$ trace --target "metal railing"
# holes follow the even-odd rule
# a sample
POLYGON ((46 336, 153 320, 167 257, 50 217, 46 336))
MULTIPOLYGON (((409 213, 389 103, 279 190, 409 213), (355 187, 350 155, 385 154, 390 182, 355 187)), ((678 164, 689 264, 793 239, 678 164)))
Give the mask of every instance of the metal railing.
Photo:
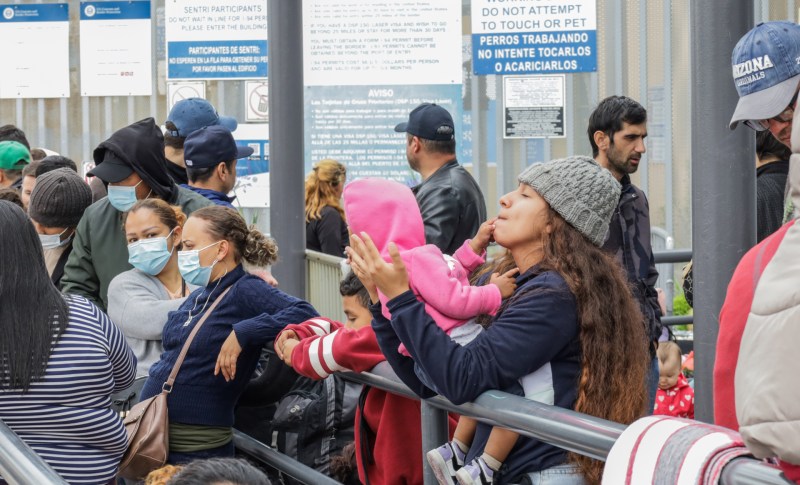
POLYGON ((0 420, 0 475, 8 484, 39 484, 43 485, 54 484, 68 484, 56 472, 4 423, 0 420))
MULTIPOLYGON (((434 448, 447 440, 447 412, 467 415, 494 426, 499 425, 515 431, 520 434, 555 446, 603 461, 624 429, 624 425, 582 414, 571 410, 543 404, 500 391, 493 390, 482 393, 475 401, 457 406, 440 395, 421 401, 421 425, 423 449, 420 458, 425 466, 425 485, 433 485, 437 483, 424 458, 424 451, 434 448)), ((237 431, 235 438, 237 449, 305 483, 338 483, 316 471, 237 431)), ((740 458, 729 463, 723 470, 721 480, 722 485, 775 485, 792 483, 784 479, 778 469, 750 458, 740 458)), ((320 298, 326 290, 330 298, 326 303, 337 314, 341 312, 337 291, 332 291, 333 284, 337 289, 341 274, 339 258, 308 251, 308 276, 314 275, 312 282, 328 285, 327 290, 319 287, 309 290, 309 295, 320 298)), ((348 372, 340 374, 346 379, 413 399, 420 399, 397 378, 388 363, 383 362, 369 372, 359 374, 348 372)), ((660 263, 686 262, 691 258, 691 250, 672 250, 656 253, 655 258, 660 263)), ((319 302, 311 301, 320 310, 319 302)))
MULTIPOLYGON (((469 416, 494 426, 503 426, 525 436, 539 440, 560 448, 601 460, 605 460, 610 450, 625 428, 623 425, 554 406, 546 405, 504 392, 492 390, 485 392, 472 402, 457 406, 443 397, 438 396, 421 401, 422 420, 421 427, 424 450, 432 449, 447 440, 447 411, 469 416)), ((237 432, 234 437, 237 448, 249 455, 305 483, 314 484, 332 484, 339 483, 320 473, 305 466, 244 434, 237 432)), ((778 469, 756 460, 748 458, 741 458, 729 463, 722 471, 721 485, 784 485, 792 483, 784 479, 778 469)), ((359 374, 347 372, 340 374, 346 379, 413 399, 420 399, 397 378, 388 363, 382 362, 371 371, 359 374)), ((425 485, 433 485, 437 483, 421 453, 420 457, 425 467, 425 485)))
MULTIPOLYGON (((341 302, 338 290, 339 284, 343 276, 341 272, 341 258, 318 252, 306 250, 306 261, 307 282, 306 299, 323 315, 338 319, 342 318, 341 302)), ((679 249, 675 250, 666 250, 653 252, 656 264, 676 263, 689 262, 692 257, 692 249, 679 249)), ((693 316, 666 316, 662 318, 662 323, 669 326, 693 324, 693 316)))

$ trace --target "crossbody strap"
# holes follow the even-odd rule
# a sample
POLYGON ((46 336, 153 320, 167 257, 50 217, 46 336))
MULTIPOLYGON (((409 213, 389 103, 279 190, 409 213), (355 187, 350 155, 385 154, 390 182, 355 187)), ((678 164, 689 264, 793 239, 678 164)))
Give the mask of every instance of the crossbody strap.
POLYGON ((188 337, 177 359, 167 380, 162 387, 162 391, 169 393, 172 389, 174 382, 182 364, 192 342, 201 327, 216 307, 232 287, 231 285, 218 296, 194 327, 188 337))

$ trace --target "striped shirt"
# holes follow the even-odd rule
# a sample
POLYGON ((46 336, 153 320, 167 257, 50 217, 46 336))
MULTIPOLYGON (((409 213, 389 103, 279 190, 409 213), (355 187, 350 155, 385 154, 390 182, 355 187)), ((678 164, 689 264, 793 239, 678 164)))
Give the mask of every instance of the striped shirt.
POLYGON ((0 418, 30 446, 66 480, 73 484, 106 484, 115 477, 119 463, 127 445, 127 434, 120 418, 110 407, 110 395, 131 385, 135 377, 136 359, 127 345, 123 335, 104 313, 88 300, 71 294, 67 299, 70 311, 68 326, 56 344, 48 362, 46 373, 43 379, 31 384, 28 393, 11 390, 0 390, 0 418))

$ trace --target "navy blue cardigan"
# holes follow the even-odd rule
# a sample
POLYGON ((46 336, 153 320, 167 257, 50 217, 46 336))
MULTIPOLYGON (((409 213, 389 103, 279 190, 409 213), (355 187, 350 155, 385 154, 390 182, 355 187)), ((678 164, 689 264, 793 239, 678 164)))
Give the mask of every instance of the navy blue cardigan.
POLYGON ((220 426, 233 426, 234 406, 256 367, 263 345, 274 338, 288 324, 299 323, 319 315, 310 304, 272 287, 260 278, 245 273, 240 265, 222 278, 194 291, 178 310, 169 313, 162 339, 164 350, 159 361, 153 364, 141 395, 142 400, 159 393, 194 325, 200 320, 201 310, 207 299, 209 307, 218 295, 228 287, 233 287, 209 317, 193 341, 179 372, 173 389, 168 399, 169 419, 173 422, 197 425, 220 426), (218 353, 233 329, 243 350, 237 361, 235 378, 227 383, 222 374, 213 376, 218 353), (190 311, 193 316, 190 325, 184 326, 190 311))
MULTIPOLYGON (((485 391, 495 389, 518 395, 524 395, 519 379, 549 363, 552 371, 555 406, 574 409, 581 366, 577 304, 564 279, 556 272, 539 272, 534 268, 517 277, 518 288, 488 329, 464 347, 453 342, 424 310, 424 305, 409 291, 387 302, 392 318, 391 322, 382 316, 379 305, 372 305, 373 326, 383 353, 403 382, 422 397, 430 397, 434 393, 419 382, 413 370, 414 361, 421 366, 445 398, 457 404, 473 400, 485 391), (398 353, 397 348, 400 342, 404 344, 414 360, 398 353)), ((543 470, 566 462, 566 451, 534 439, 521 437, 495 478, 500 484, 517 479, 523 473, 543 470)), ((491 425, 480 423, 467 458, 471 460, 482 453, 491 430, 491 425)))

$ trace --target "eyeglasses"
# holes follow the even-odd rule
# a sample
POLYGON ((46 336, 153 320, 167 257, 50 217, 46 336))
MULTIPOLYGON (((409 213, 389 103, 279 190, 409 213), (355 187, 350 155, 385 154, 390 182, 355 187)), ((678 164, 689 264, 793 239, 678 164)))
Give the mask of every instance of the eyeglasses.
POLYGON ((796 92, 785 110, 772 118, 760 120, 749 120, 746 124, 757 131, 761 131, 768 130, 770 126, 770 121, 773 121, 783 123, 790 123, 793 119, 795 107, 798 97, 798 92, 796 92))

